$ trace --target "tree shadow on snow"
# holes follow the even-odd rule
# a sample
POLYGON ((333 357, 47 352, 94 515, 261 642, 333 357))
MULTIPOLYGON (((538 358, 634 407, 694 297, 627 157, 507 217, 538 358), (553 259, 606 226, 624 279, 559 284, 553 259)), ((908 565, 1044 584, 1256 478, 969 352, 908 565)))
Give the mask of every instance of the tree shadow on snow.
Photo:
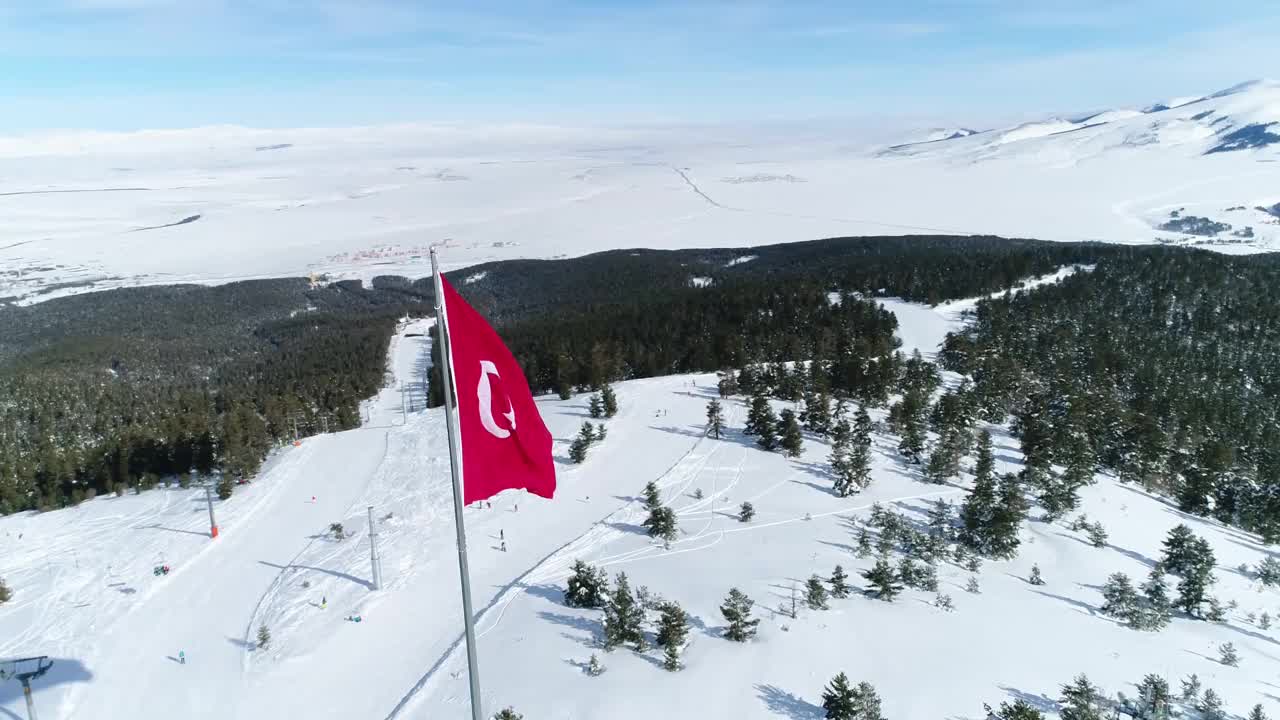
POLYGON ((541 584, 539 585, 527 585, 523 588, 525 593, 545 600, 554 604, 564 606, 564 591, 560 588, 554 585, 548 584, 541 584))
POLYGON ((811 720, 823 717, 825 713, 824 709, 774 685, 756 684, 755 688, 759 698, 772 713, 796 720, 811 720))
MULTIPOLYGON (((1154 567, 1156 563, 1154 559, 1137 552, 1120 547, 1108 542, 1103 547, 1114 551, 1138 562, 1144 565, 1148 568, 1154 567)), ((1088 547, 1094 548, 1093 544, 1081 538, 1061 532, 1055 532, 1055 535, 1075 541, 1088 547)))
POLYGON ((1030 693, 1006 686, 1001 686, 1000 689, 1008 694, 1015 700, 1022 700, 1036 709, 1044 713, 1053 713, 1057 711, 1058 705, 1055 701, 1043 695, 1030 693))
POLYGON ((242 638, 228 636, 227 639, 229 643, 244 651, 251 651, 257 647, 254 643, 246 641, 242 638))
POLYGON ((620 522, 610 522, 605 525, 621 532, 646 535, 648 534, 648 529, 642 525, 632 523, 620 522))
POLYGON ((587 638, 565 634, 567 638, 580 642, 590 647, 595 645, 599 623, 591 619, 547 611, 539 611, 538 616, 545 621, 586 633, 587 638))
POLYGON ((1059 600, 1075 607, 1080 611, 1093 616, 1101 616, 1099 608, 1082 601, 1056 594, 1040 590, 1033 590, 1034 593, 1047 597, 1059 600))
MULTIPOLYGON (((678 426, 649 426, 653 429, 668 433, 697 438, 701 438, 707 434, 704 427, 694 425, 680 427, 678 426)), ((727 434, 722 432, 722 439, 726 438, 727 434)))

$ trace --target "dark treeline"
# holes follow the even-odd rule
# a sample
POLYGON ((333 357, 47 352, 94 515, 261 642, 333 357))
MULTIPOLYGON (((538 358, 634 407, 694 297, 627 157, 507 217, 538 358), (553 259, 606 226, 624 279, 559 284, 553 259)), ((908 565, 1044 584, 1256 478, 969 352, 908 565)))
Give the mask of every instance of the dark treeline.
POLYGON ((750 248, 676 251, 634 250, 611 251, 569 260, 529 260, 486 264, 448 275, 466 298, 495 322, 520 362, 535 393, 596 387, 605 381, 742 366, 751 363, 812 359, 834 363, 835 389, 888 384, 893 372, 873 361, 887 359, 896 318, 859 299, 881 295, 933 303, 999 291, 1029 276, 1051 272, 1064 264, 1096 262, 1103 257, 1126 256, 1134 250, 1110 245, 1062 243, 983 237, 912 236, 833 239, 750 248), (689 287, 692 276, 710 279, 710 287, 689 287), (828 297, 834 291, 842 294, 845 302, 835 305, 828 297))
POLYGON ((965 332, 948 337, 942 359, 946 367, 972 376, 980 414, 995 422, 1011 416, 1030 463, 1070 466, 1083 463, 1112 470, 1121 477, 1175 497, 1184 511, 1212 516, 1259 533, 1271 542, 1280 537, 1280 316, 1276 290, 1280 285, 1280 256, 1231 257, 1206 252, 1151 248, 1127 257, 1103 260, 1092 272, 1078 273, 1054 286, 978 304, 976 319, 965 332))
POLYGON ((358 403, 383 385, 387 344, 398 317, 423 310, 422 298, 411 291, 367 290, 354 282, 313 289, 301 279, 239 282, 219 287, 177 286, 113 291, 54 300, 31 307, 0 309, 0 513, 32 508, 55 508, 104 492, 148 487, 159 480, 222 469, 228 479, 251 476, 272 446, 297 434, 355 427, 359 422, 358 403))

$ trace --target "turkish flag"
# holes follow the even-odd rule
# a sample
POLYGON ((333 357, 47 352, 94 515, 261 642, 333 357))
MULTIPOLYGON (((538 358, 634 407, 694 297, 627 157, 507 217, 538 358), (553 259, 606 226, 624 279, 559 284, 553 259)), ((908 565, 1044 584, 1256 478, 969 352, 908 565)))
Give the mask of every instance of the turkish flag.
POLYGON ((522 370, 498 335, 477 311, 464 301, 454 288, 441 276, 447 337, 455 383, 462 461, 463 498, 465 505, 487 499, 506 489, 523 489, 549 499, 553 497, 556 485, 551 436, 541 417, 522 370))

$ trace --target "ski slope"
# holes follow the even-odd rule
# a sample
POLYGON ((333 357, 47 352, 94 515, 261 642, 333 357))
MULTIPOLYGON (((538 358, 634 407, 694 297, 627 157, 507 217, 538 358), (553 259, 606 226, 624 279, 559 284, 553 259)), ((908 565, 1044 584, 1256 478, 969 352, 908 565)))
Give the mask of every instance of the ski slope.
MULTIPOLYGON (((892 605, 854 595, 793 619, 774 612, 809 575, 843 564, 856 587, 868 562, 853 555, 853 528, 877 501, 922 522, 928 501, 963 499, 964 485, 929 486, 896 457, 896 437, 876 433, 872 487, 851 499, 831 495, 826 442, 807 436, 803 457, 793 460, 762 451, 740 433, 746 411, 739 398, 725 403, 729 432, 719 441, 703 434, 706 401, 715 396, 714 376, 697 374, 618 383, 620 411, 582 465, 567 464, 567 443, 587 417, 585 396, 538 401, 555 438, 560 486, 553 502, 511 491, 466 514, 486 710, 513 705, 528 718, 818 718, 821 688, 838 670, 877 686, 890 718, 982 718, 981 703, 1025 698, 1044 706, 1079 671, 1114 694, 1154 671, 1174 682, 1193 671, 1239 715, 1260 700, 1276 714, 1280 633, 1247 623, 1246 612, 1280 611, 1280 597, 1233 570, 1239 563, 1257 564, 1268 552, 1253 536, 1179 513, 1166 502, 1104 477, 1084 492, 1084 511, 1110 531, 1109 545, 1098 549, 1061 524, 1029 523, 1017 560, 983 564, 978 596, 963 591, 969 572, 941 564, 941 589, 956 601, 954 614, 932 607, 933 596, 911 590, 892 605), (1133 632, 1098 614, 1100 585, 1115 570, 1142 579, 1168 528, 1183 521, 1212 543, 1219 560, 1217 596, 1240 603, 1223 625, 1178 618, 1160 634, 1133 632), (600 613, 565 607, 561 595, 569 566, 580 557, 684 605, 694 625, 679 674, 660 669, 660 653, 599 650, 600 613), (743 646, 723 639, 718 605, 733 585, 755 598, 761 635, 743 646), (651 479, 678 514, 681 535, 667 550, 644 535, 639 491, 651 479), (1243 658, 1238 669, 1217 664, 1217 645, 1233 641, 1243 658), (581 669, 593 651, 608 669, 593 679, 581 669), (756 518, 745 525, 734 517, 743 500, 755 504, 756 518), (1040 565, 1048 585, 1036 588, 1025 581, 1033 562, 1040 565)), ((418 404, 402 418, 399 383, 419 384, 428 343, 420 323, 404 327, 391 346, 389 388, 366 406, 370 421, 358 430, 314 437, 275 452, 260 477, 218 507, 222 536, 210 542, 201 491, 172 489, 87 502, 74 509, 0 518, 0 572, 15 590, 14 601, 0 608, 0 656, 47 653, 58 661, 35 695, 42 717, 141 720, 180 718, 437 718, 466 716, 467 690, 443 416, 418 404), (370 504, 378 517, 384 588, 371 591, 367 515, 370 504), (349 536, 340 542, 325 536, 331 522, 342 522, 349 536), (255 648, 257 627, 272 631, 268 648, 255 648), (150 574, 160 561, 174 568, 167 578, 150 574)), ((960 319, 953 309, 886 303, 901 319, 905 347, 931 351, 960 319)), ((994 427, 999 471, 1018 469, 1017 442, 994 427)), ((23 717, 16 683, 0 684, 0 718, 23 717)))

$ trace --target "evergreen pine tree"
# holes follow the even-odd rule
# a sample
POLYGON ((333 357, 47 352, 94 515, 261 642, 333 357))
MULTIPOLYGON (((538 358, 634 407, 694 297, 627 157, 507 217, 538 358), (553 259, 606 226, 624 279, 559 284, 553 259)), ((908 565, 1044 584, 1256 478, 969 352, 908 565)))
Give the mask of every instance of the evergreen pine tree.
POLYGON ((864 558, 870 556, 872 549, 870 534, 866 527, 860 527, 857 537, 857 554, 860 558, 864 558))
POLYGON ((744 427, 744 435, 759 435, 764 428, 772 430, 776 423, 768 398, 765 394, 759 392, 751 397, 747 418, 744 427))
POLYGON ((864 406, 860 405, 856 414, 849 445, 848 464, 847 472, 850 483, 859 490, 868 488, 871 482, 870 473, 870 465, 872 441, 871 436, 872 427, 870 418, 864 406))
POLYGON ((1194 567, 1196 537, 1190 528, 1184 524, 1180 524, 1170 531, 1163 545, 1164 549, 1164 555, 1161 562, 1167 572, 1177 576, 1183 576, 1189 568, 1194 567))
POLYGON ((947 429, 935 444, 924 469, 924 479, 928 482, 936 484, 945 484, 959 474, 960 447, 959 430, 947 429))
POLYGON ((1062 697, 1059 702, 1061 706, 1060 716, 1062 720, 1104 720, 1105 716, 1102 700, 1102 694, 1099 688, 1091 684, 1086 675, 1082 674, 1075 677, 1072 683, 1062 686, 1062 697))
POLYGON ((900 442, 898 448, 899 452, 911 463, 919 463, 925 447, 926 435, 924 417, 924 411, 925 401, 919 392, 909 391, 904 397, 900 404, 899 425, 900 442))
POLYGON ((579 433, 577 437, 585 444, 589 446, 596 441, 596 437, 595 428, 591 422, 584 422, 580 429, 579 433))
POLYGON ((859 720, 884 720, 881 709, 881 701, 873 686, 869 682, 859 682, 854 694, 854 719, 859 720))
POLYGON ((671 644, 664 647, 664 655, 663 668, 671 672, 679 671, 682 666, 680 662, 681 645, 671 644))
POLYGON ((871 587, 870 592, 880 599, 891 602, 896 595, 902 590, 902 583, 894 569, 886 559, 880 557, 872 568, 862 573, 863 577, 867 580, 871 587))
POLYGON ((1044 720, 1044 715, 1023 699, 1018 699, 1012 704, 1005 702, 1001 704, 998 710, 992 711, 989 706, 985 706, 989 720, 1044 720))
POLYGON ((1037 564, 1033 564, 1033 565, 1028 582, 1032 585, 1039 586, 1046 584, 1041 575, 1041 571, 1037 564))
POLYGON ((788 457, 799 457, 802 451, 802 437, 801 428, 793 411, 785 408, 780 415, 779 425, 780 445, 788 457))
POLYGON ((493 720, 523 720, 523 715, 516 712, 511 707, 507 707, 494 715, 493 720))
POLYGON ((594 419, 602 418, 604 414, 603 405, 600 396, 597 394, 592 394, 589 399, 589 416, 594 419))
POLYGON ((823 708, 825 712, 824 717, 828 720, 855 720, 855 696, 846 674, 840 671, 823 691, 823 708))
POLYGON ((1195 706, 1200 714, 1200 720, 1225 720, 1226 716, 1222 708, 1222 702, 1215 690, 1206 687, 1199 703, 1195 706))
POLYGON ((824 391, 811 391, 804 393, 804 409, 801 416, 801 420, 807 429, 819 435, 825 435, 831 430, 831 417, 830 396, 824 391))
POLYGON ((1197 674, 1194 673, 1181 681, 1181 697, 1184 702, 1194 703, 1199 701, 1201 689, 1201 683, 1197 674))
POLYGON ((1268 720, 1268 716, 1265 713, 1262 705, 1259 703, 1253 706, 1248 716, 1247 720, 1268 720))
POLYGON ((918 588, 918 577, 919 571, 913 559, 909 556, 902 558, 898 565, 897 574, 898 578, 905 587, 914 588, 918 588))
POLYGON ((617 414, 618 410, 618 405, 615 393, 609 385, 605 385, 601 390, 601 394, 603 405, 604 417, 611 418, 617 414))
POLYGON ((951 595, 939 593, 935 597, 934 606, 947 612, 950 612, 954 610, 954 604, 951 595))
POLYGON ((1109 616, 1125 620, 1131 620, 1137 613, 1138 605, 1137 594, 1133 587, 1130 579, 1126 574, 1118 572, 1109 576, 1102 589, 1104 601, 1101 612, 1109 616))
POLYGON ((1172 605, 1164 579, 1164 574, 1162 566, 1158 564, 1152 568, 1147 580, 1141 587, 1143 594, 1143 615, 1141 628, 1148 630, 1160 630, 1170 622, 1172 605))
POLYGON ((1227 642, 1219 646, 1220 656, 1220 662, 1224 665, 1232 667, 1237 667, 1239 663, 1239 655, 1233 643, 1227 642))
POLYGON ((721 437, 724 421, 723 411, 720 402, 713 398, 708 404, 707 410, 708 432, 717 439, 721 437))
POLYGON ((812 575, 806 583, 806 603, 810 609, 817 610, 823 610, 828 609, 827 601, 828 597, 828 593, 822 578, 816 575, 812 575))
POLYGON ((971 575, 968 579, 965 588, 966 591, 974 594, 981 594, 980 586, 976 575, 971 575))
POLYGON ((1104 526, 1099 522, 1096 521, 1089 526, 1088 533, 1090 544, 1096 547, 1101 548, 1106 546, 1108 538, 1108 534, 1104 526))
POLYGON ((1272 616, 1264 610, 1259 617, 1259 626, 1261 629, 1266 630, 1270 628, 1272 623, 1272 616))
POLYGON ((575 560, 573 567, 573 573, 568 580, 564 598, 567 605, 580 608, 598 608, 604 604, 607 593, 607 577, 603 570, 594 568, 581 560, 575 560))
POLYGON ((728 639, 739 642, 745 641, 755 636, 760 620, 752 617, 752 610, 754 603, 750 598, 736 588, 732 588, 720 609, 723 616, 729 624, 725 634, 728 639))
POLYGON ((232 496, 234 488, 234 484, 231 478, 225 476, 216 484, 216 494, 220 500, 227 500, 232 496))
POLYGON ((1280 586, 1280 561, 1273 556, 1268 556, 1257 566, 1255 571, 1258 579, 1262 584, 1268 587, 1280 586))
POLYGON ((658 538, 668 542, 675 540, 678 535, 677 522, 675 512, 669 507, 661 506, 651 511, 649 516, 642 525, 648 529, 648 533, 651 537, 658 538))
POLYGON ((736 374, 731 370, 723 370, 718 373, 717 389, 721 398, 727 398, 737 394, 740 390, 736 374))
POLYGON ((575 437, 575 439, 571 442, 568 453, 571 461, 576 464, 580 464, 585 461, 589 444, 580 437, 575 437))
POLYGON ((836 565, 829 581, 831 588, 831 596, 838 599, 847 598, 851 587, 847 584, 847 576, 841 565, 836 565))
POLYGON ((979 435, 974 484, 960 511, 961 528, 960 537, 963 543, 976 552, 985 555, 991 554, 993 545, 990 535, 997 513, 998 504, 996 480, 993 473, 994 459, 990 434, 983 430, 979 435))
POLYGON ((633 596, 625 573, 619 573, 616 579, 614 591, 604 606, 604 646, 608 651, 624 643, 634 643, 636 650, 643 651, 645 644, 642 628, 644 619, 644 609, 638 604, 633 596))
POLYGON ((1138 685, 1136 716, 1140 720, 1168 720, 1172 715, 1172 698, 1167 681, 1163 678, 1154 674, 1147 674, 1138 685))
POLYGON ((1211 596, 1207 598, 1209 605, 1209 609, 1204 618, 1212 622, 1225 622, 1226 609, 1216 597, 1211 596))
POLYGON ((7 585, 3 578, 0 578, 0 605, 1 605, 9 601, 12 597, 12 590, 7 585))
POLYGON ((1007 473, 1002 477, 998 487, 998 502, 987 533, 987 551, 992 557, 1003 558, 1011 558, 1015 556, 1020 542, 1018 535, 1022 523, 1026 518, 1028 507, 1020 482, 1015 474, 1007 473))
POLYGON ((260 624, 257 633, 257 649, 262 650, 268 649, 271 639, 271 635, 268 628, 265 624, 260 624))
POLYGON ((766 402, 764 411, 759 420, 758 426, 755 429, 757 437, 757 445, 766 450, 771 451, 778 447, 779 440, 777 432, 778 430, 778 423, 771 408, 766 402))
POLYGON ((953 531, 953 522, 954 510, 951 503, 939 497, 933 502, 928 511, 928 526, 930 535, 945 544, 951 540, 953 531))
POLYGON ((606 669, 599 660, 596 654, 593 653, 590 657, 588 664, 585 671, 589 676, 596 677, 602 674, 606 669))
POLYGON ((749 522, 753 519, 755 512, 753 505, 749 502, 743 502, 740 508, 738 517, 739 521, 744 523, 749 522))
POLYGON ((650 480, 646 485, 643 492, 644 507, 651 512, 662 506, 659 490, 655 481, 650 480))
POLYGON ((661 613, 656 641, 659 646, 665 648, 665 669, 672 671, 680 669, 679 654, 687 638, 688 632, 688 616, 676 602, 666 602, 660 608, 661 613))

